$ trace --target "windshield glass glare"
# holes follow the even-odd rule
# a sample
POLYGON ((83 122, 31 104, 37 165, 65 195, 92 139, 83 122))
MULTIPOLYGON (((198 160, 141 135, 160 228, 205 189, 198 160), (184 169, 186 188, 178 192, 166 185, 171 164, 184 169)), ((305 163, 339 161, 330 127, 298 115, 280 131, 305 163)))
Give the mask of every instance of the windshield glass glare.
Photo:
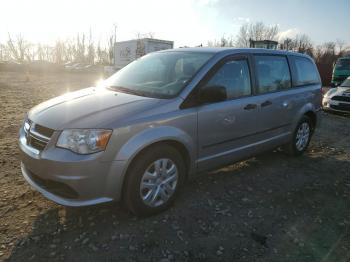
POLYGON ((149 54, 131 63, 107 79, 105 83, 108 87, 113 88, 122 92, 145 96, 161 98, 170 98, 176 96, 188 82, 196 73, 213 55, 212 53, 188 52, 183 52, 165 52, 149 54))

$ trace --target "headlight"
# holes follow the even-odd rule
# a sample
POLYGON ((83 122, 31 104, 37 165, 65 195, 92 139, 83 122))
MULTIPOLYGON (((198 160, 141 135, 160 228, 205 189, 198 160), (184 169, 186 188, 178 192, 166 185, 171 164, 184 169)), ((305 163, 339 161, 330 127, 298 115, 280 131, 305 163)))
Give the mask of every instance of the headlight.
POLYGON ((112 132, 111 130, 91 129, 85 130, 87 129, 68 129, 62 131, 57 142, 56 146, 67 149, 79 154, 88 154, 97 152, 105 150, 106 147, 112 132))
POLYGON ((24 122, 23 127, 26 133, 28 133, 29 129, 30 129, 30 125, 31 125, 29 120, 27 118, 24 122))

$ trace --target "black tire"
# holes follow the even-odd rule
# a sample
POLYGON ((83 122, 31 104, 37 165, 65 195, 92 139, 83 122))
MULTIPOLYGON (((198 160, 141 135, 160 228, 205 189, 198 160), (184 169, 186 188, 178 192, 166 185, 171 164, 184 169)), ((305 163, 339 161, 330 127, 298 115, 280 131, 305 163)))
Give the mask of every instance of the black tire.
POLYGON ((293 156, 299 156, 303 154, 306 151, 311 140, 312 134, 313 136, 314 127, 312 122, 308 116, 304 115, 300 120, 297 125, 294 131, 292 136, 292 140, 287 144, 283 147, 284 150, 288 155, 293 156), (308 126, 310 131, 308 139, 305 146, 301 149, 297 147, 297 136, 299 128, 304 124, 305 122, 308 126))
POLYGON ((172 146, 165 144, 159 144, 150 147, 142 151, 132 162, 128 170, 123 192, 123 201, 127 208, 134 214, 138 216, 146 216, 155 214, 165 210, 172 204, 178 193, 180 188, 183 183, 186 176, 186 168, 184 159, 178 151, 172 146), (165 158, 170 159, 176 166, 178 173, 176 188, 172 196, 164 203, 156 207, 152 207, 144 203, 143 199, 141 198, 140 187, 143 175, 148 168, 157 160, 165 158))

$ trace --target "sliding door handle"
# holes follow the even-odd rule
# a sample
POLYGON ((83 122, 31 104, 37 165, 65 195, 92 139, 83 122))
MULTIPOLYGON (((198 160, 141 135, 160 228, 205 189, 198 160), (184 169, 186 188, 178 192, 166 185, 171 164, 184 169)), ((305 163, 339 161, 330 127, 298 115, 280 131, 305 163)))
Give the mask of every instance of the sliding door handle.
POLYGON ((264 102, 261 104, 261 107, 265 107, 273 104, 272 103, 272 102, 268 100, 264 102))
POLYGON ((244 110, 251 110, 256 108, 258 106, 255 104, 247 104, 244 108, 244 110))

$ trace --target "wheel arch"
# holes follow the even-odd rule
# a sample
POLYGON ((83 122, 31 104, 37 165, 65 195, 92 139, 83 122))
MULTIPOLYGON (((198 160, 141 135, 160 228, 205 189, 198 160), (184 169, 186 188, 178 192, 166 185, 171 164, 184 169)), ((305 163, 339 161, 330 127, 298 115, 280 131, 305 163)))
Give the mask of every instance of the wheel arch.
POLYGON ((313 125, 313 130, 316 126, 318 121, 317 116, 316 110, 315 106, 311 103, 307 103, 302 107, 300 109, 296 115, 295 116, 293 122, 293 130, 296 128, 300 120, 303 116, 305 116, 309 117, 313 125))
POLYGON ((316 113, 310 110, 304 113, 304 115, 308 117, 310 120, 312 124, 312 130, 314 130, 317 124, 317 117, 316 113))
POLYGON ((128 142, 123 145, 117 154, 115 160, 125 161, 121 179, 121 191, 123 191, 126 179, 125 179, 128 171, 131 165, 137 158, 143 152, 151 147, 161 144, 166 144, 172 146, 177 150, 178 150, 183 157, 186 164, 186 170, 187 168, 186 176, 189 176, 194 173, 196 169, 194 162, 196 149, 195 147, 195 143, 191 137, 183 131, 177 128, 173 127, 167 127, 163 126, 146 130, 138 134, 131 138, 128 142))

